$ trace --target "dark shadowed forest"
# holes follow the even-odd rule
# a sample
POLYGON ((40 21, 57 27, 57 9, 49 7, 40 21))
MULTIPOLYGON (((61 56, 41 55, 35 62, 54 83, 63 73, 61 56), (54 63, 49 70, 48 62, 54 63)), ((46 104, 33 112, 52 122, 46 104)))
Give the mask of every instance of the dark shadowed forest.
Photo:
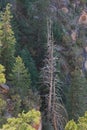
POLYGON ((0 0, 0 130, 87 130, 87 0, 0 0))

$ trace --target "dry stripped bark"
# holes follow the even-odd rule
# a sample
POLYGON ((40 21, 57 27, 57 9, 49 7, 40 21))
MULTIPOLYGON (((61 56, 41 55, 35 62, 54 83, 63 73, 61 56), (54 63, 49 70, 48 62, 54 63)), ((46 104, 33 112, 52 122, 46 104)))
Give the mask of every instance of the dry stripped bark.
POLYGON ((47 117, 48 119, 52 124, 55 130, 63 130, 65 125, 67 121, 67 113, 62 100, 60 92, 61 90, 62 92, 61 83, 59 80, 57 67, 56 62, 59 60, 56 54, 55 53, 55 57, 54 55, 55 51, 54 51, 56 48, 53 43, 54 43, 53 39, 52 26, 52 21, 53 20, 49 19, 47 21, 47 53, 46 57, 44 61, 44 67, 42 69, 42 74, 41 76, 43 80, 43 86, 47 87, 48 89, 48 98, 46 99, 48 107, 47 110, 47 117))

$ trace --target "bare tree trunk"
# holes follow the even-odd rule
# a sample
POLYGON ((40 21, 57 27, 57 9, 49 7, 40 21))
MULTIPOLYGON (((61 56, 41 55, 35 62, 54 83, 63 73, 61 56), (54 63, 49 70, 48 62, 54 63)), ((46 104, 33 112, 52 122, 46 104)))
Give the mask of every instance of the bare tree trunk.
POLYGON ((58 130, 57 125, 55 112, 54 111, 55 111, 55 107, 56 97, 55 99, 56 95, 55 84, 55 80, 54 82, 54 87, 53 92, 53 120, 54 130, 58 130))
POLYGON ((48 112, 49 110, 48 118, 50 115, 52 103, 52 97, 53 83, 53 44, 51 31, 52 27, 52 22, 50 18, 48 25, 49 24, 47 27, 48 27, 48 44, 49 48, 48 49, 50 61, 50 71, 49 69, 50 73, 49 71, 50 75, 50 87, 49 85, 50 88, 49 93, 48 106, 48 112))
POLYGON ((61 96, 60 96, 56 94, 60 93, 59 90, 58 90, 60 86, 58 86, 58 84, 57 80, 59 80, 57 75, 59 75, 55 72, 57 72, 56 64, 56 60, 58 60, 56 56, 54 56, 54 47, 53 42, 54 44, 52 29, 52 23, 51 19, 48 19, 47 22, 47 41, 48 39, 47 43, 48 47, 47 48, 47 55, 45 61, 45 65, 42 70, 43 74, 42 73, 43 83, 46 87, 50 87, 48 89, 48 98, 47 103, 48 107, 47 112, 48 122, 49 120, 54 128, 54 130, 63 130, 64 126, 65 120, 67 120, 66 118, 66 114, 65 109, 63 105, 64 104, 61 104, 60 100, 63 101, 62 100, 61 96), (58 99, 58 97, 57 96, 59 96, 59 97, 61 99, 58 99))

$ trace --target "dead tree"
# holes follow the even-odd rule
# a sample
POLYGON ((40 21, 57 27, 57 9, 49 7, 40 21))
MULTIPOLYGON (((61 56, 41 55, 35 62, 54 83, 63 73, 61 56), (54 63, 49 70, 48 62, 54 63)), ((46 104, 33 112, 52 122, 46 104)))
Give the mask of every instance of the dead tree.
POLYGON ((59 70, 57 70, 57 65, 59 58, 55 50, 54 42, 53 38, 52 25, 52 21, 53 20, 49 19, 47 21, 47 52, 46 57, 44 61, 44 66, 41 71, 42 72, 41 75, 42 80, 43 84, 47 89, 48 87, 48 98, 46 99, 48 108, 47 109, 47 116, 48 120, 52 123, 52 125, 54 128, 54 130, 63 130, 64 128, 65 123, 66 125, 67 119, 67 113, 65 108, 61 97, 62 89, 62 84, 60 80, 59 79, 59 70))

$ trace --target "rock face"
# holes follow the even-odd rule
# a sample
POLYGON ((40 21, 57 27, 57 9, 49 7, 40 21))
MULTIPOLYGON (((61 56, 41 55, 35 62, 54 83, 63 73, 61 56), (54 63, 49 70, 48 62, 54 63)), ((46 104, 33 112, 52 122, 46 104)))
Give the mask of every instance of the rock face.
POLYGON ((69 12, 68 8, 64 7, 63 6, 62 10, 64 13, 68 13, 69 12))
POLYGON ((0 84, 0 93, 4 93, 2 94, 8 93, 9 89, 9 87, 5 84, 0 84))
POLYGON ((77 32, 76 31, 72 31, 71 36, 72 40, 75 41, 76 41, 77 37, 77 32))
POLYGON ((83 11, 79 19, 79 24, 86 24, 87 26, 87 13, 84 11, 83 11))

